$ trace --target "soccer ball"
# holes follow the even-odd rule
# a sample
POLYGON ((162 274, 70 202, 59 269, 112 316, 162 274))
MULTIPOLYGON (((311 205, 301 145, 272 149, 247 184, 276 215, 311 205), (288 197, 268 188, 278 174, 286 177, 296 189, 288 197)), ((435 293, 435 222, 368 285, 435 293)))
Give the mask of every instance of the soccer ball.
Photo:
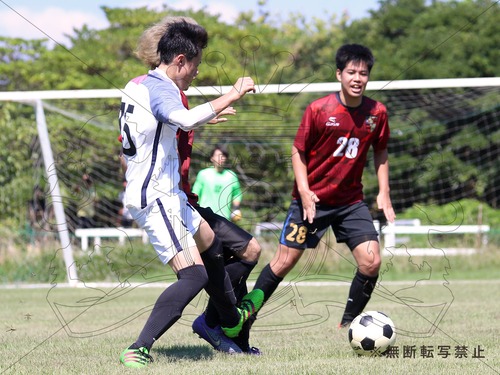
POLYGON ((356 354, 366 356, 379 356, 385 353, 389 347, 395 343, 396 337, 396 331, 393 321, 384 313, 376 311, 369 311, 360 314, 351 322, 348 332, 348 341, 356 354))
POLYGON ((242 214, 240 210, 238 209, 237 209, 232 212, 231 213, 230 217, 232 222, 237 223, 235 222, 239 222, 242 218, 242 214))

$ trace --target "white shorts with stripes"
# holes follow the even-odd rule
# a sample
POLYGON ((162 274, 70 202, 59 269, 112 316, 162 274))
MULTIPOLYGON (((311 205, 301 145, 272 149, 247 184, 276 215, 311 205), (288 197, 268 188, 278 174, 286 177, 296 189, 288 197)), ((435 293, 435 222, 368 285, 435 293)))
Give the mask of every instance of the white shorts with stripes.
POLYGON ((158 255, 159 258, 165 265, 179 252, 190 247, 196 246, 193 236, 198 229, 201 221, 201 217, 197 211, 188 203, 187 198, 184 192, 180 191, 179 194, 158 198, 151 204, 142 210, 132 207, 128 208, 137 224, 146 231, 149 237, 150 241, 158 255))

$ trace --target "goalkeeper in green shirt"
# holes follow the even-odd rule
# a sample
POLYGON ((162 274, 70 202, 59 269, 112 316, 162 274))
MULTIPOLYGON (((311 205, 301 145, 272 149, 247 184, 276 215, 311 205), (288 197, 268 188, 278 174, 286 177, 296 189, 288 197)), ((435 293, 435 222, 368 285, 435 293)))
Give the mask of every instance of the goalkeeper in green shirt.
POLYGON ((201 170, 198 174, 192 188, 192 192, 198 195, 200 207, 210 207, 215 213, 235 222, 241 220, 241 212, 239 208, 242 196, 239 180, 235 173, 225 167, 228 157, 228 151, 223 147, 218 145, 212 150, 210 160, 214 166, 201 170))

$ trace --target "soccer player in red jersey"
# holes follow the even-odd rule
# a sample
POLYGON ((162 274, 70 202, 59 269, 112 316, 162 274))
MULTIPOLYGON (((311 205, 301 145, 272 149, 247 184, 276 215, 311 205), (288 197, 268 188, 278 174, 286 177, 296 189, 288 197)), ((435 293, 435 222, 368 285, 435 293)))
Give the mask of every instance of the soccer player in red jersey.
POLYGON ((304 113, 292 147, 292 163, 295 179, 291 202, 281 234, 278 250, 269 264, 264 267, 256 282, 255 289, 264 290, 264 302, 269 298, 283 279, 297 263, 306 248, 315 248, 328 228, 332 228, 338 243, 347 243, 357 264, 357 271, 352 282, 340 326, 346 326, 364 309, 370 298, 376 283, 381 263, 378 235, 367 205, 363 200, 362 174, 370 147, 374 152, 374 164, 378 180, 379 190, 377 201, 378 208, 382 210, 387 220, 393 223, 395 216, 389 193, 389 170, 387 145, 389 137, 388 115, 384 105, 363 95, 374 63, 373 55, 367 47, 355 44, 348 44, 339 48, 336 55, 336 76, 341 84, 341 90, 316 100, 309 104, 304 113))

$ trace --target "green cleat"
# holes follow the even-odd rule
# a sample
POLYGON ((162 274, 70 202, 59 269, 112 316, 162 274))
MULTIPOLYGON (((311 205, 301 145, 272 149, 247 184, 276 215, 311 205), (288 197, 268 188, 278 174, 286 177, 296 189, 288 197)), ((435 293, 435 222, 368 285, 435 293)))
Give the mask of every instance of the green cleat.
POLYGON ((124 366, 132 368, 141 368, 147 366, 148 363, 153 362, 153 358, 149 354, 148 349, 144 347, 141 347, 137 349, 132 349, 128 348, 123 351, 120 357, 120 361, 124 366))
POLYGON ((264 296, 264 292, 259 289, 255 289, 243 297, 238 310, 240 314, 240 321, 236 326, 232 327, 221 327, 225 335, 230 338, 233 338, 238 336, 244 324, 251 316, 259 311, 263 304, 264 296))
POLYGON ((259 311, 263 304, 264 300, 264 292, 260 289, 254 289, 242 298, 242 300, 240 304, 240 308, 248 312, 249 314, 247 320, 250 316, 255 314, 259 311))

